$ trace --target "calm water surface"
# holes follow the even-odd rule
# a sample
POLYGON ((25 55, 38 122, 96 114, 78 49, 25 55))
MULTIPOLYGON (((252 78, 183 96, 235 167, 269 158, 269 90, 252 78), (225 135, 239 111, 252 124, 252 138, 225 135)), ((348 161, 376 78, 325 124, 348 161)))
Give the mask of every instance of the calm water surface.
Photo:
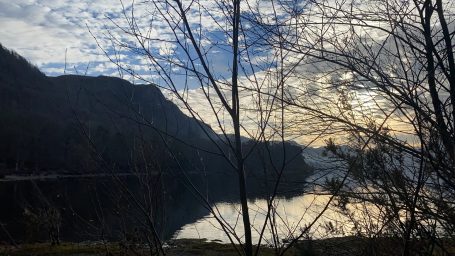
MULTIPOLYGON (((276 200, 274 204, 276 209, 274 222, 276 227, 275 231, 281 239, 286 239, 299 236, 305 228, 312 223, 323 210, 330 198, 330 195, 320 195, 308 194, 293 197, 289 199, 281 198, 276 200)), ((309 233, 313 238, 322 238, 332 236, 338 236, 352 234, 353 224, 337 209, 330 206, 324 213, 312 226, 309 233)), ((175 235, 175 238, 204 238, 210 240, 216 240, 225 243, 229 243, 229 238, 220 227, 221 227, 212 214, 208 214, 192 223, 184 225, 175 235)), ((250 212, 253 228, 252 236, 254 241, 257 242, 267 214, 267 201, 263 199, 249 200, 250 212)), ((240 212, 240 204, 236 203, 219 203, 214 206, 216 210, 224 219, 229 225, 235 229, 238 234, 242 234, 243 228, 240 212)), ((269 222, 266 226, 263 236, 266 242, 271 242, 272 236, 272 230, 269 222)), ((359 219, 366 216, 357 215, 359 219)), ((352 205, 351 210, 354 209, 352 205)))
MULTIPOLYGON (((96 176, 98 177, 73 177, 45 179, 26 179, 4 182, 0 182, 0 223, 5 229, 0 234, 0 240, 7 241, 10 236, 19 241, 46 240, 46 233, 38 230, 34 231, 27 216, 29 212, 37 212, 50 206, 57 208, 62 216, 61 235, 63 240, 98 240, 104 238, 118 239, 127 232, 134 232, 143 224, 144 216, 128 195, 133 195, 141 201, 147 201, 147 194, 159 195, 160 200, 154 201, 152 205, 159 232, 163 239, 178 238, 202 238, 224 242, 230 242, 214 217, 188 189, 188 184, 175 181, 171 178, 157 186, 154 179, 121 177, 121 186, 128 189, 126 193, 117 182, 108 177, 96 176)), ((274 203, 274 213, 275 232, 282 239, 298 236, 305 227, 312 223, 324 208, 330 197, 329 195, 304 194, 300 191, 286 196, 281 195, 274 203)), ((210 195, 213 208, 239 235, 243 233, 243 229, 240 212, 240 206, 236 201, 238 193, 229 181, 217 178, 195 185, 210 195)), ((335 208, 331 206, 312 226, 309 233, 312 237, 338 236, 352 233, 352 224, 335 208)), ((249 201, 251 219, 253 226, 253 239, 257 241, 267 216, 267 201, 259 196, 254 196, 249 201)), ((266 242, 270 242, 272 230, 269 222, 265 227, 264 238, 266 242)), ((360 219, 366 216, 356 216, 360 219)))

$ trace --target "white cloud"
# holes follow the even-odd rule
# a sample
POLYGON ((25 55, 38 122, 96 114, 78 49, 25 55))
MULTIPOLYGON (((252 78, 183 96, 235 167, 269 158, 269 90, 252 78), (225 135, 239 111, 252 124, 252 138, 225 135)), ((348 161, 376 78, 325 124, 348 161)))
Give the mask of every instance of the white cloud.
MULTIPOLYGON (((6 0, 0 0, 0 43, 6 47, 15 50, 48 74, 55 75, 62 74, 65 61, 70 66, 86 65, 95 62, 94 69, 89 69, 88 74, 115 73, 111 65, 99 65, 100 62, 109 62, 97 45, 96 41, 89 32, 89 29, 100 43, 108 52, 114 58, 120 57, 121 61, 130 67, 139 68, 139 72, 148 70, 148 67, 139 67, 145 63, 130 53, 123 53, 119 56, 113 55, 108 33, 117 39, 130 45, 137 46, 137 42, 119 29, 128 28, 128 23, 127 19, 131 19, 131 12, 133 7, 137 24, 141 31, 149 37, 158 39, 158 41, 151 41, 148 46, 156 50, 164 57, 171 57, 174 53, 175 45, 169 42, 174 36, 162 17, 158 19, 152 3, 136 3, 132 7, 132 1, 127 0, 123 1, 126 12, 122 13, 122 2, 118 0, 18 0, 14 1, 6 0)), ((204 10, 201 16, 189 15, 190 22, 199 23, 201 18, 204 22, 200 25, 205 30, 214 30, 217 26, 204 10)), ((210 10, 214 9, 214 1, 205 0, 201 3, 210 10)), ((193 12, 198 11, 197 7, 193 6, 193 12)), ((191 1, 185 1, 184 6, 188 5, 191 1)), ((208 40, 204 40, 204 45, 209 44, 208 40)), ((213 15, 217 15, 214 11, 213 15)))
POLYGON ((0 42, 7 47, 16 51, 40 67, 52 63, 64 63, 65 59, 65 51, 67 51, 67 62, 84 62, 100 60, 99 52, 97 50, 87 31, 83 26, 84 22, 83 17, 84 12, 80 9, 70 5, 66 7, 62 6, 58 6, 58 2, 54 3, 53 1, 48 4, 42 1, 18 1, 13 4, 6 1, 0 0, 0 22, 2 25, 0 31, 0 42), (81 18, 75 20, 70 15, 81 18))
MULTIPOLYGON (((91 28, 95 36, 99 36, 105 31, 103 26, 108 23, 105 15, 120 12, 121 6, 119 1, 104 0, 100 1, 52 0, 22 0, 14 1, 0 0, 0 43, 6 47, 16 51, 49 74, 62 74, 66 56, 67 65, 86 65, 90 62, 109 62, 97 46, 95 41, 88 31, 87 26, 91 28)), ((98 64, 97 69, 89 70, 89 73, 101 73, 109 70, 102 70, 98 64)), ((126 55, 121 55, 122 60, 128 59, 126 55)), ((117 22, 121 23, 123 18, 119 18, 117 22)), ((113 68, 106 63, 105 67, 113 68)))

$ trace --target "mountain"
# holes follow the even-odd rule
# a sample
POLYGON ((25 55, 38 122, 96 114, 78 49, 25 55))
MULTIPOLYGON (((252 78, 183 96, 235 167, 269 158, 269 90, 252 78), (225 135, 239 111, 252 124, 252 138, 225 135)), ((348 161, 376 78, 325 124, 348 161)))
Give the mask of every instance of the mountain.
POLYGON ((35 172, 48 171, 91 172, 95 168, 99 168, 96 157, 101 155, 103 159, 115 160, 119 169, 129 169, 135 163, 130 154, 145 150, 150 155, 156 154, 164 162, 169 159, 162 154, 165 146, 162 139, 163 134, 168 143, 172 143, 171 139, 197 141, 204 140, 206 136, 202 129, 211 134, 211 128, 183 114, 176 105, 167 100, 155 85, 134 85, 123 79, 103 76, 95 77, 68 75, 53 77, 47 77, 21 56, 0 46, 0 142, 0 168, 22 172, 35 172), (153 148, 141 149, 146 142, 153 144, 153 148))
MULTIPOLYGON (((192 173, 200 172, 218 175, 235 174, 227 160, 212 152, 220 152, 206 136, 216 137, 209 126, 182 113, 178 107, 164 97, 160 90, 154 85, 135 85, 119 78, 102 76, 94 77, 74 75, 66 75, 55 77, 48 77, 22 57, 0 46, 0 172, 20 174, 34 173, 65 172, 69 173, 122 172, 152 170, 172 170, 183 169, 192 173)), ((257 143, 246 138, 243 142, 246 151, 251 153, 245 164, 248 170, 247 175, 255 182, 267 177, 269 179, 278 176, 274 167, 283 165, 282 146, 286 147, 287 159, 293 160, 286 164, 294 181, 302 179, 309 174, 309 168, 306 164, 302 155, 300 146, 289 143, 257 143), (270 173, 264 176, 265 171, 270 173)), ((230 183, 237 184, 236 177, 232 175, 230 183)), ((221 146, 226 153, 230 150, 226 147, 221 146)))

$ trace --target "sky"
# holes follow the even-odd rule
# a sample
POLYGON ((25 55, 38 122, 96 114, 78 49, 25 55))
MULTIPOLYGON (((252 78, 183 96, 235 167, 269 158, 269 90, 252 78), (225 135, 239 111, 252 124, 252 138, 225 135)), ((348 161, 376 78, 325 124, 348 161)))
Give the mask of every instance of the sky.
MULTIPOLYGON (((182 64, 184 53, 171 42, 175 37, 163 18, 157 18, 155 9, 148 5, 138 3, 133 6, 131 0, 48 0, 0 0, 0 43, 6 47, 15 51, 27 59, 47 75, 54 76, 69 74, 120 76, 136 83, 144 83, 120 71, 115 64, 105 56, 118 58, 124 68, 133 70, 148 82, 161 83, 159 76, 150 70, 150 62, 142 54, 134 54, 118 47, 112 47, 110 37, 137 47, 137 42, 120 30, 128 25, 128 19, 133 10, 138 22, 137 25, 153 39, 149 45, 150 51, 165 60, 170 60, 182 64)), ((201 30, 201 46, 207 54, 211 69, 220 81, 230 79, 231 57, 228 36, 220 32, 219 28, 229 27, 227 23, 216 24, 217 15, 222 15, 211 0, 200 0, 205 9, 195 16, 191 9, 188 16, 195 32, 201 30)), ((184 70, 177 68, 172 66, 173 81, 180 90, 187 84, 191 90, 187 94, 190 103, 192 103, 196 112, 207 113, 207 104, 204 104, 205 96, 198 88, 196 79, 186 76, 184 70)), ((268 49, 257 49, 252 57, 251 62, 259 67, 263 63, 273 63, 274 53, 268 49)), ((257 127, 257 114, 252 112, 244 116, 243 120, 246 126, 257 127)), ((322 71, 312 66, 301 67, 301 72, 317 76, 322 71)), ((203 121, 216 128, 217 122, 213 115, 206 115, 203 121)), ((264 0, 261 12, 266 17, 271 9, 264 0)), ((253 72, 247 72, 241 78, 241 82, 247 83, 253 72)), ((257 72, 258 79, 265 79, 266 72, 257 72)), ((373 96, 367 95, 361 102, 371 102, 373 96)), ((244 101, 247 105, 254 100, 246 95, 244 101)), ((287 117, 293 120, 302 116, 290 115, 287 117)), ((294 83, 299 86, 303 83, 299 80, 294 83)), ((294 127, 300 132, 302 127, 294 127)), ((195 52, 189 52, 193 57, 195 52)), ((201 68, 200 64, 194 68, 201 68)))
POLYGON ((108 0, 92 1, 55 0, 51 1, 41 0, 18 0, 12 1, 0 0, 0 43, 17 52, 39 67, 43 72, 49 75, 62 75, 65 70, 65 56, 66 54, 67 72, 72 73, 85 73, 87 64, 91 63, 87 73, 93 75, 103 73, 112 74, 113 70, 107 62, 88 31, 87 25, 98 30, 106 20, 105 15, 116 12, 120 10, 117 2, 108 0))
MULTIPOLYGON (((122 4, 127 12, 131 11, 131 1, 109 0, 13 0, 0 0, 0 43, 6 47, 15 51, 30 61, 46 74, 52 76, 67 74, 85 74, 95 76, 99 75, 120 76, 117 67, 106 57, 106 53, 112 57, 114 52, 106 46, 106 36, 107 32, 113 33, 118 39, 126 41, 131 40, 127 36, 114 29, 115 25, 125 26, 126 20, 122 13, 122 4), (100 49, 100 45, 104 48, 104 52, 100 49)), ((132 67, 137 72, 142 74, 146 78, 152 80, 147 63, 143 56, 132 54, 122 50, 119 55, 122 62, 132 67)), ((163 31, 164 25, 162 21, 155 21, 153 28, 155 35, 164 38, 169 38, 169 34, 163 31)), ((152 46, 165 55, 169 48, 169 44, 157 43, 152 46)), ((135 15, 144 16, 151 15, 138 3, 135 7, 135 15)), ((225 61, 225 58, 220 51, 211 62, 225 61)), ((148 28, 148 19, 144 19, 143 28, 148 28)))

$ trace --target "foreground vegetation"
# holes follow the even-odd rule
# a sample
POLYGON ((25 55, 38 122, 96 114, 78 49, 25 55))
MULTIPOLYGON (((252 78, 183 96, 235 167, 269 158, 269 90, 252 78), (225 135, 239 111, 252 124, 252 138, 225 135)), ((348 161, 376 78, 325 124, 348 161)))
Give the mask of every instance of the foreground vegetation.
MULTIPOLYGON (((391 238, 371 238, 349 237, 343 237, 318 240, 302 240, 284 254, 290 256, 342 255, 400 255, 402 243, 401 239, 391 238)), ((148 248, 135 245, 129 245, 119 242, 92 242, 74 243, 67 242, 53 246, 48 243, 22 244, 16 247, 4 245, 0 247, 0 256, 48 256, 52 255, 83 256, 107 255, 111 256, 118 255, 150 255, 148 248)), ((238 255, 233 246, 229 244, 222 244, 215 241, 210 242, 204 239, 180 239, 174 241, 166 246, 166 255, 203 255, 207 256, 216 255, 238 255)), ((455 241, 451 240, 444 240, 444 250, 438 247, 433 248, 429 251, 425 241, 414 241, 412 246, 414 255, 455 255, 455 241)), ((260 255, 274 255, 274 248, 263 246, 260 251, 260 255)))
MULTIPOLYGON (((106 243, 101 242, 97 243, 93 242, 87 243, 63 243, 59 245, 53 246, 47 243, 26 244, 20 245, 16 247, 6 246, 1 247, 0 251, 0 255, 22 256, 29 255, 43 256, 58 255, 150 255, 150 251, 147 248, 134 245, 127 245, 120 243, 116 243, 112 242, 106 243)), ((178 240, 166 246, 166 254, 169 255, 238 255, 230 244, 222 244, 215 242, 208 242, 204 240, 182 239, 183 240, 178 240)), ((264 248, 263 255, 273 255, 272 249, 268 248, 264 248)))

